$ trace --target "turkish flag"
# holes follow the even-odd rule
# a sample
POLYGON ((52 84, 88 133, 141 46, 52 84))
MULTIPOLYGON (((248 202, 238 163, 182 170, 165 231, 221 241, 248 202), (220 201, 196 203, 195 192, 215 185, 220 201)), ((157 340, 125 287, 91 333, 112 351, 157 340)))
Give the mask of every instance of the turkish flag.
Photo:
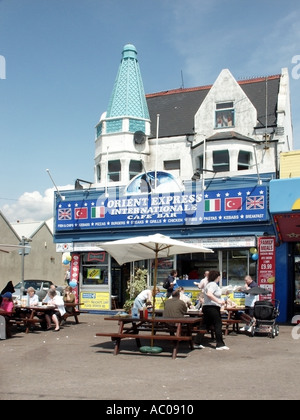
POLYGON ((87 219, 88 214, 88 210, 85 206, 85 208, 76 208, 74 211, 74 218, 77 219, 87 219))
POLYGON ((240 197, 234 197, 232 198, 225 198, 225 211, 241 210, 242 206, 242 198, 240 197))

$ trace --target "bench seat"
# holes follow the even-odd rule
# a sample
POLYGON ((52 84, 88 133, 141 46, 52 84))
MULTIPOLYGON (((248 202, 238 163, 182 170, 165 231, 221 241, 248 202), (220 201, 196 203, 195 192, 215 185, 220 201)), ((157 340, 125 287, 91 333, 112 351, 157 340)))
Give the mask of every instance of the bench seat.
POLYGON ((71 313, 67 312, 66 312, 63 318, 64 318, 65 322, 69 317, 74 317, 75 323, 78 324, 79 324, 79 321, 78 316, 82 313, 88 313, 88 311, 86 310, 76 310, 71 313))
POLYGON ((111 337, 111 340, 115 342, 114 345, 114 355, 118 354, 120 349, 120 345, 121 339, 126 339, 126 338, 130 339, 134 338, 136 341, 137 347, 140 348, 142 347, 140 340, 150 340, 156 341, 154 340, 172 341, 174 344, 172 354, 172 358, 175 359, 177 355, 178 346, 180 341, 189 341, 191 349, 193 349, 193 345, 192 336, 185 335, 181 336, 161 334, 136 334, 114 333, 96 333, 96 336, 111 337))

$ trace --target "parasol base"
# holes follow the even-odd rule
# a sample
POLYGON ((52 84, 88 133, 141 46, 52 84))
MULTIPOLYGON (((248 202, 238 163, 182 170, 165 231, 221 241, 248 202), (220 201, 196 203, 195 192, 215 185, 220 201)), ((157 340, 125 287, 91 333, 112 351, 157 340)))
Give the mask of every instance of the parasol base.
POLYGON ((140 352, 145 353, 159 353, 163 351, 164 350, 160 347, 154 346, 143 346, 139 348, 140 352))

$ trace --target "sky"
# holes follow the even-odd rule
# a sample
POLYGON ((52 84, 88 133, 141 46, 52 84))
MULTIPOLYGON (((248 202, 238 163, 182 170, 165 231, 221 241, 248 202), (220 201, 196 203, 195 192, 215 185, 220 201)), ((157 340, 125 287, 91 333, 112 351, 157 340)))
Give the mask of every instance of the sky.
POLYGON ((10 223, 48 220, 53 214, 53 193, 55 188, 49 174, 59 190, 73 188, 77 178, 93 182, 95 127, 102 113, 106 111, 122 56, 123 46, 129 43, 136 46, 145 94, 174 89, 210 85, 214 83, 222 69, 228 68, 237 80, 280 74, 282 68, 287 68, 289 73, 292 116, 294 131, 294 150, 300 150, 300 0, 200 0, 0 0, 0 210, 10 223))

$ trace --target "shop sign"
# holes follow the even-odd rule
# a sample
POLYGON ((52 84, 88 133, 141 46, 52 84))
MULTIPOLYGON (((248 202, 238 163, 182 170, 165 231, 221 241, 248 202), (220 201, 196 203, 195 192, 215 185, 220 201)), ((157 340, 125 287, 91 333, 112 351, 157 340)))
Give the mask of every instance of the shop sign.
POLYGON ((249 223, 266 221, 268 217, 267 210, 267 188, 262 186, 257 187, 222 190, 204 191, 195 189, 190 191, 140 195, 107 196, 103 194, 87 199, 86 195, 79 198, 76 190, 76 199, 72 199, 72 192, 65 193, 65 201, 56 201, 55 222, 55 232, 69 231, 96 230, 107 228, 111 229, 141 227, 186 226, 206 224, 244 222, 249 223))
POLYGON ((84 304, 84 309, 87 310, 109 310, 110 308, 110 296, 109 292, 81 292, 81 297, 80 302, 84 304))
POLYGON ((271 293, 267 295, 260 296, 260 300, 269 300, 275 298, 275 237, 264 237, 258 237, 258 285, 265 288, 271 293))
POLYGON ((256 246, 256 236, 233 236, 231 237, 223 237, 201 238, 197 238, 181 239, 185 242, 196 244, 202 247, 211 248, 248 248, 256 246))

